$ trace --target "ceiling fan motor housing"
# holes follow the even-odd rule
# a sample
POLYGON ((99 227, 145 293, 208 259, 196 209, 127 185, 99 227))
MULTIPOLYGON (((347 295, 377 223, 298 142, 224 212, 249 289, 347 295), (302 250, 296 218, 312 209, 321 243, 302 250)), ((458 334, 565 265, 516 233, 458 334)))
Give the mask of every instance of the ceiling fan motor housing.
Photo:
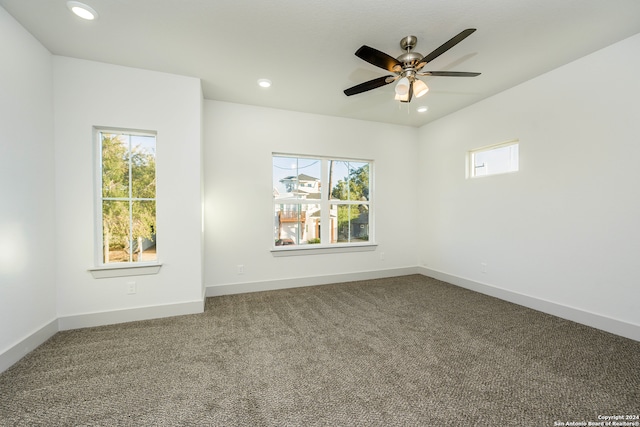
POLYGON ((417 37, 412 35, 403 38, 400 42, 400 45, 406 52, 397 57, 397 61, 403 65, 396 71, 403 77, 408 77, 412 82, 414 78, 415 80, 416 68, 423 56, 423 55, 417 52, 413 52, 412 49, 417 45, 417 37))

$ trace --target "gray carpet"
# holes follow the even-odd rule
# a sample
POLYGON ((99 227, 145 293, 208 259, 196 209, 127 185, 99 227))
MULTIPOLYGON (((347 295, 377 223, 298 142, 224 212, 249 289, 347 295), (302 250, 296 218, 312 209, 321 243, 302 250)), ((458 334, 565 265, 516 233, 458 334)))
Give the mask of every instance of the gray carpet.
POLYGON ((599 415, 640 415, 640 342, 629 340, 417 275, 387 279, 210 298, 203 314, 60 332, 0 376, 0 425, 189 426, 553 426, 560 422, 597 422, 599 415))

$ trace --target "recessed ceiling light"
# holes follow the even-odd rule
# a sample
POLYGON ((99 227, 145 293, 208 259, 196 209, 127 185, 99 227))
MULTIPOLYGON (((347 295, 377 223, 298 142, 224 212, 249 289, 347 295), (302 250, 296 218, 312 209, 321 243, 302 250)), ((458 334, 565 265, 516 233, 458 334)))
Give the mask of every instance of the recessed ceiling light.
POLYGON ((87 5, 77 1, 68 1, 67 6, 73 13, 83 19, 88 20, 94 20, 98 18, 98 13, 94 9, 87 5))
POLYGON ((420 106, 417 108, 417 112, 422 113, 426 112, 428 109, 428 107, 426 106, 420 106))
POLYGON ((265 88, 269 88, 270 87, 272 83, 270 80, 266 79, 259 79, 258 81, 258 85, 261 87, 265 88))

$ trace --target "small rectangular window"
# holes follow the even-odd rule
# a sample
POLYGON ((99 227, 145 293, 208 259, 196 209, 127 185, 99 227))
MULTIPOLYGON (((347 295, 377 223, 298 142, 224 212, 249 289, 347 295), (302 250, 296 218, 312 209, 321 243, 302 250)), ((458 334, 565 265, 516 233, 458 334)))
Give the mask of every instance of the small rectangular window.
POLYGON ((97 135, 99 147, 99 178, 98 203, 101 264, 126 263, 157 261, 156 244, 156 138, 155 134, 110 130, 98 130, 97 135))
POLYGON ((510 141, 510 142, 499 144, 470 151, 468 156, 469 160, 469 167, 468 176, 472 178, 507 173, 519 171, 519 141, 510 141))

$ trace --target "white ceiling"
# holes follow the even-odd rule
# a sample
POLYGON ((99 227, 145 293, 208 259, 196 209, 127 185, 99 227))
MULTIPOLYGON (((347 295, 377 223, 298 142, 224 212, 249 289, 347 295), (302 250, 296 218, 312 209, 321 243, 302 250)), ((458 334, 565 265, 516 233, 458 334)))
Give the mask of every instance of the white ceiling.
MULTIPOLYGON (((308 0, 84 0, 100 14, 96 22, 83 21, 68 11, 65 0, 0 0, 0 4, 54 54, 201 78, 205 98, 305 112, 414 126, 420 126, 606 46, 640 32, 640 0, 339 0, 312 1, 308 0), (363 43, 396 57, 402 53, 398 42, 406 35, 418 36, 416 51, 426 55, 465 28, 478 28, 475 33, 425 67, 431 71, 470 71, 483 73, 475 78, 434 77, 424 78, 431 89, 428 94, 407 104, 394 101, 393 84, 349 97, 343 95, 343 89, 389 73, 356 57, 354 53, 363 43), (272 80, 273 86, 266 91, 255 84, 260 77, 272 80), (418 105, 428 105, 428 113, 416 113, 418 105)), ((607 79, 616 79, 614 69, 593 87, 605 89, 607 79)))

